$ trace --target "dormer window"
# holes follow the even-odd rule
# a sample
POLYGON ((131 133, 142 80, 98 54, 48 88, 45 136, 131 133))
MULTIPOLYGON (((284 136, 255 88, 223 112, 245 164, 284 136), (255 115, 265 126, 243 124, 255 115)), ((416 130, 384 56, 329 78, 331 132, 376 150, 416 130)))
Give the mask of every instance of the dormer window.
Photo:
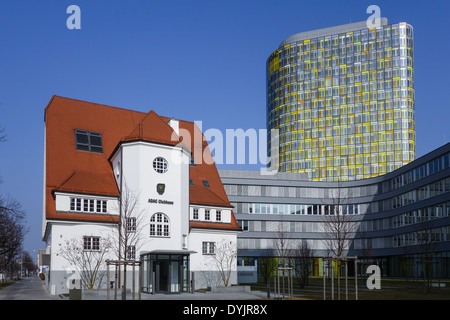
POLYGON ((99 133, 92 132, 80 130, 75 130, 76 146, 76 150, 92 152, 97 153, 103 153, 102 140, 101 134, 99 133))
POLYGON ((86 198, 79 198, 71 197, 70 200, 70 211, 82 212, 97 213, 108 213, 107 205, 107 201, 105 200, 94 199, 86 198))
POLYGON ((198 208, 194 208, 193 211, 193 218, 194 220, 198 220, 199 218, 199 210, 198 208))

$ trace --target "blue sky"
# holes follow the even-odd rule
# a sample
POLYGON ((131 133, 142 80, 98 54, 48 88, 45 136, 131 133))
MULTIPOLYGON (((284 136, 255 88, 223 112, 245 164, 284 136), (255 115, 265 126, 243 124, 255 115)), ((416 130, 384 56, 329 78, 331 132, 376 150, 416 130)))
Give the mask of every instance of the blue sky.
MULTIPOLYGON (((54 94, 72 98, 143 111, 153 110, 162 115, 193 121, 201 120, 203 129, 265 129, 265 60, 286 37, 296 33, 319 28, 366 20, 370 16, 365 12, 368 6, 374 4, 380 7, 382 16, 387 17, 390 23, 405 21, 413 25, 415 34, 415 72, 417 151, 418 157, 450 141, 450 103, 447 97, 450 71, 448 56, 450 49, 449 23, 450 5, 448 1, 325 1, 233 1, 164 1, 42 0, 38 1, 2 0, 0 5, 0 127, 6 128, 7 142, 0 144, 0 193, 7 194, 21 202, 27 215, 27 226, 30 230, 26 237, 24 249, 30 252, 44 247, 41 237, 42 212, 44 131, 44 108, 54 94), (67 7, 74 4, 81 8, 81 30, 70 30, 66 27, 67 7)), ((235 169, 244 168, 236 164, 235 169)))

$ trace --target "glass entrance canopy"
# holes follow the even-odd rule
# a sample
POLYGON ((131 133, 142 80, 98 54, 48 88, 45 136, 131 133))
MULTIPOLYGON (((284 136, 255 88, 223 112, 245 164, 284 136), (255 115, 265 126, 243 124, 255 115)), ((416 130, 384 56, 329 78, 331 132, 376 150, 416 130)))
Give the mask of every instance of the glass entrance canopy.
POLYGON ((145 293, 175 293, 188 292, 190 287, 189 266, 189 261, 190 251, 163 251, 157 250, 151 252, 143 253, 140 258, 141 259, 142 285, 141 290, 145 293))

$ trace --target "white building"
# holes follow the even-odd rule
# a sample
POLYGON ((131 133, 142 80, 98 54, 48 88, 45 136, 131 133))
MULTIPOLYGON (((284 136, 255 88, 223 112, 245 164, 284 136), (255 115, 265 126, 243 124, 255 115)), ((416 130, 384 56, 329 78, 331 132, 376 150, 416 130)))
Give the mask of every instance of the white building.
MULTIPOLYGON (((117 247, 119 221, 123 224, 122 234, 133 234, 133 240, 122 240, 121 255, 126 260, 141 260, 142 292, 184 292, 190 290, 191 280, 195 280, 195 288, 219 284, 217 280, 220 267, 214 263, 221 243, 226 243, 236 255, 237 234, 240 230, 214 163, 206 160, 212 159, 208 146, 199 128, 192 122, 172 119, 160 116, 153 111, 145 113, 60 97, 54 95, 45 110, 45 141, 43 231, 42 236, 47 245, 46 252, 49 262, 46 280, 52 295, 68 292, 70 280, 79 275, 67 258, 67 252, 77 252, 69 249, 69 243, 77 243, 82 253, 106 253, 103 259, 118 260, 118 250, 104 250, 105 242, 117 247)), ((234 259, 230 284, 237 283, 236 263, 234 259)), ((106 287, 106 280, 105 276, 96 282, 96 287, 106 287)), ((103 263, 101 270, 106 270, 103 263)))

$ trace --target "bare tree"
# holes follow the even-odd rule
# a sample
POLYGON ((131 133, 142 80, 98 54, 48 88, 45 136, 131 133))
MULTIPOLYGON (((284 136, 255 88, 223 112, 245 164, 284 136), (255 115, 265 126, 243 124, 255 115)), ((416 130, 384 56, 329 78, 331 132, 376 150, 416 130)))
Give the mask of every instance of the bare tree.
POLYGON ((307 240, 302 239, 298 244, 296 248, 294 249, 293 254, 295 258, 295 273, 298 280, 299 284, 303 287, 308 284, 309 277, 313 266, 313 252, 307 240))
POLYGON ((422 263, 423 269, 423 277, 426 281, 426 292, 429 292, 431 288, 431 282, 433 265, 433 261, 435 254, 438 239, 439 235, 439 229, 434 229, 430 220, 426 220, 417 225, 417 229, 416 233, 417 243, 419 251, 419 255, 422 263))
POLYGON ((325 212, 323 216, 323 222, 322 224, 325 235, 324 243, 326 248, 331 255, 338 258, 343 255, 344 251, 348 249, 350 245, 357 227, 358 226, 355 220, 355 215, 347 213, 348 197, 343 188, 338 187, 331 196, 332 200, 332 205, 325 205, 325 212))
MULTIPOLYGON (((10 272, 12 272, 12 267, 15 260, 21 257, 22 245, 27 230, 24 229, 23 222, 25 214, 21 207, 21 204, 15 200, 0 195, 0 269, 7 270, 9 265, 10 272)), ((0 142, 6 142, 6 134, 4 128, 0 128, 0 142)))
POLYGON ((139 251, 146 239, 144 229, 148 223, 145 220, 145 211, 139 209, 139 194, 134 192, 124 183, 119 201, 119 213, 120 218, 114 233, 112 242, 114 250, 119 260, 135 260, 135 253, 139 251))
POLYGON ((283 267, 288 267, 290 263, 289 260, 292 254, 292 243, 288 236, 288 229, 286 226, 285 222, 282 221, 278 223, 277 237, 274 241, 273 246, 275 255, 278 257, 279 261, 278 266, 283 267))
POLYGON ((224 238, 220 239, 222 241, 215 243, 214 254, 209 256, 218 270, 221 276, 224 286, 228 286, 230 283, 231 276, 237 261, 237 248, 235 243, 224 238))
POLYGON ((20 203, 14 200, 0 196, 0 258, 1 268, 6 271, 9 265, 11 267, 15 259, 20 258, 22 250, 22 245, 26 231, 22 223, 25 216, 24 212, 22 211, 20 203))
POLYGON ((284 297, 286 287, 286 283, 290 287, 291 279, 291 260, 293 252, 293 243, 289 236, 289 222, 280 221, 278 224, 277 238, 274 239, 273 246, 275 255, 278 257, 278 264, 276 268, 277 276, 275 285, 276 295, 282 292, 282 296, 284 297))
MULTIPOLYGON (((12 267, 15 260, 21 257, 22 251, 22 246, 25 235, 27 232, 23 225, 25 214, 20 203, 13 199, 0 195, 0 269, 5 271, 9 268, 12 274, 12 267)), ((0 128, 0 142, 6 142, 6 134, 4 128, 0 128)))
MULTIPOLYGON (((200 274, 207 288, 216 287, 222 285, 223 283, 222 277, 220 273, 211 271, 202 271, 200 274)), ((210 264, 206 263, 206 267, 207 266, 210 264)))
MULTIPOLYGON (((357 240, 359 244, 359 247, 358 262, 363 270, 367 270, 365 269, 370 265, 375 263, 374 258, 373 260, 374 253, 373 255, 372 239, 367 236, 366 232, 362 231, 361 233, 360 231, 360 236, 357 240)), ((363 279, 368 277, 368 274, 365 273, 364 272, 360 278, 363 279)))
POLYGON ((273 273, 278 266, 278 264, 274 256, 274 254, 273 250, 265 250, 263 254, 260 259, 259 268, 260 266, 260 273, 264 280, 264 281, 268 287, 269 284, 269 279, 273 274, 273 273))
MULTIPOLYGON (((331 263, 333 269, 336 265, 338 285, 338 299, 340 299, 340 284, 342 261, 341 259, 350 246, 358 225, 352 212, 348 212, 349 205, 347 189, 342 188, 339 184, 338 188, 331 190, 332 194, 330 196, 333 204, 325 205, 325 211, 323 217, 323 221, 322 225, 324 233, 324 243, 326 251, 332 259, 331 263)), ((333 282, 334 276, 334 271, 331 275, 333 282)))
POLYGON ((59 252, 56 254, 63 257, 70 265, 69 267, 74 269, 80 277, 82 284, 88 289, 93 289, 96 285, 98 286, 107 269, 103 268, 105 256, 107 256, 111 250, 111 241, 107 238, 103 238, 86 237, 82 238, 72 238, 68 240, 62 245, 60 244, 59 252))
POLYGON ((139 194, 131 190, 125 181, 123 181, 119 201, 119 206, 117 209, 119 213, 119 221, 113 233, 111 241, 115 254, 120 263, 117 265, 116 276, 117 277, 116 282, 120 287, 122 284, 120 265, 123 264, 124 268, 123 279, 123 287, 126 291, 127 279, 127 270, 126 272, 127 261, 136 260, 137 253, 146 241, 145 233, 143 230, 147 224, 145 220, 145 211, 139 208, 139 194))
POLYGON ((23 251, 22 254, 23 254, 22 265, 24 269, 24 272, 29 273, 27 272, 33 271, 37 269, 37 267, 28 251, 23 251))

